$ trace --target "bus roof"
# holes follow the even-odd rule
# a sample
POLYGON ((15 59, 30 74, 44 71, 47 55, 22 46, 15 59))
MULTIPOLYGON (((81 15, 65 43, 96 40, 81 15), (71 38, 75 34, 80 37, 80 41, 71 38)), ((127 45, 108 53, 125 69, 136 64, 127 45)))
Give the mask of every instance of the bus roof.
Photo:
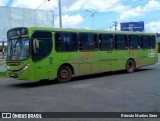
MULTIPOLYGON (((34 31, 48 31, 59 32, 63 32, 61 31, 66 32, 80 32, 95 33, 103 33, 118 34, 142 34, 140 35, 144 34, 144 35, 148 34, 152 35, 156 35, 156 33, 141 32, 137 32, 125 31, 114 31, 100 30, 94 30, 82 29, 68 28, 56 28, 42 27, 16 27, 19 28, 26 28, 30 29, 34 31)), ((17 29, 15 28, 14 28, 12 29, 17 29)))

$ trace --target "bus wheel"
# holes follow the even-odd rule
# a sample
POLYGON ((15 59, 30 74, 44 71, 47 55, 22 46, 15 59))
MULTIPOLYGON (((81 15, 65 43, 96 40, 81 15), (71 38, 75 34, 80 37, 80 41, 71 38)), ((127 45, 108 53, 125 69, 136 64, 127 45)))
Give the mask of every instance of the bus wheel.
POLYGON ((61 83, 65 83, 70 81, 72 77, 72 72, 70 68, 70 67, 63 65, 65 66, 61 66, 58 71, 57 77, 57 81, 61 83))
POLYGON ((126 70, 129 74, 130 73, 134 72, 135 68, 135 64, 134 61, 130 59, 130 60, 127 61, 126 66, 126 70))

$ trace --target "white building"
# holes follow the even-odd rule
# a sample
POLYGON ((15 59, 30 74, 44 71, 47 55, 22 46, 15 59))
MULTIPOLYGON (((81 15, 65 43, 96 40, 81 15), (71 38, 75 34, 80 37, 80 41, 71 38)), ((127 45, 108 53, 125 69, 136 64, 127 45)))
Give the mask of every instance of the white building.
POLYGON ((36 26, 45 27, 54 27, 54 24, 53 11, 49 11, 36 9, 17 8, 5 7, 0 6, 0 45, 2 41, 6 41, 6 39, 7 31, 12 28, 17 27, 36 26))

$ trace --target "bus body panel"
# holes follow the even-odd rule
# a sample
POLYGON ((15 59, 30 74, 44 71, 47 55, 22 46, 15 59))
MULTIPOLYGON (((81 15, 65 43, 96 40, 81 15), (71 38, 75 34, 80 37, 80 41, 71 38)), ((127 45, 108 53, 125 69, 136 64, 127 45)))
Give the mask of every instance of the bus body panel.
POLYGON ((34 61, 32 58, 32 47, 33 47, 32 43, 32 39, 30 39, 30 57, 24 60, 19 61, 11 60, 7 60, 7 66, 9 66, 9 69, 7 69, 8 76, 16 78, 20 80, 36 80, 53 79, 57 78, 57 74, 60 67, 65 64, 70 64, 73 69, 73 75, 75 76, 91 74, 106 72, 111 71, 125 70, 126 68, 126 64, 129 59, 131 59, 135 62, 136 68, 137 68, 157 63, 158 59, 158 50, 157 43, 155 49, 142 49, 144 48, 134 49, 126 48, 121 50, 113 48, 114 49, 107 50, 103 50, 97 49, 99 50, 86 51, 78 50, 75 52, 57 52, 56 50, 55 37, 55 33, 57 32, 61 32, 84 33, 97 33, 97 35, 102 34, 111 34, 115 35, 117 34, 136 35, 150 35, 154 36, 156 34, 144 33, 134 33, 130 32, 126 33, 120 32, 91 31, 74 29, 66 30, 68 29, 56 29, 38 28, 30 27, 32 28, 28 28, 28 36, 31 38, 33 33, 37 31, 51 32, 52 36, 52 49, 50 53, 46 56, 38 61, 34 61), (15 63, 20 63, 19 65, 13 66, 9 63, 17 64, 15 63))

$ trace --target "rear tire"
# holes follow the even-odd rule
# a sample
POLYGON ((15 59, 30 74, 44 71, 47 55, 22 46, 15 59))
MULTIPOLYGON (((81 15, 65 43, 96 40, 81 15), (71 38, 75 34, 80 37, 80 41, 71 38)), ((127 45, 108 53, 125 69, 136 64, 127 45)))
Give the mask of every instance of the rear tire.
POLYGON ((135 68, 135 64, 133 60, 129 59, 126 64, 126 70, 129 74, 130 73, 134 72, 135 68))
POLYGON ((63 65, 65 66, 61 66, 58 70, 57 77, 57 81, 61 83, 65 83, 70 81, 72 77, 72 71, 70 67, 63 65))

